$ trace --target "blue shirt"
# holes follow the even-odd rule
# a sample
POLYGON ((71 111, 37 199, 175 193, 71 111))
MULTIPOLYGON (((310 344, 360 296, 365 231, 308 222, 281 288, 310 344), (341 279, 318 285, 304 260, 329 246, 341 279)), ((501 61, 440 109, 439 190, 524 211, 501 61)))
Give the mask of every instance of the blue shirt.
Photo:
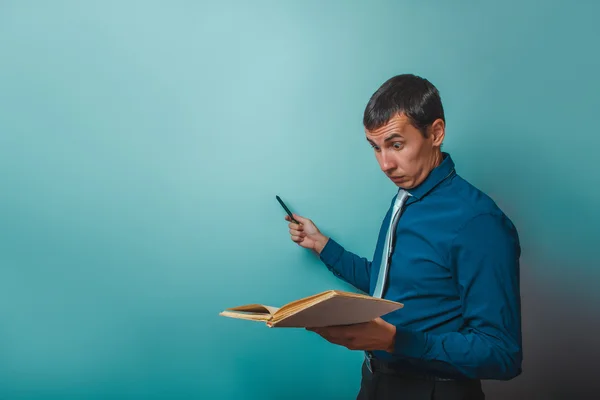
MULTIPOLYGON (((395 347, 393 354, 382 351, 372 352, 375 357, 420 371, 447 377, 460 377, 507 380, 521 374, 522 350, 519 261, 521 249, 516 229, 509 219, 490 198, 458 175, 449 153, 443 153, 444 159, 418 187, 412 189, 396 229, 395 244, 390 263, 387 288, 382 297, 405 304, 403 308, 381 317, 396 327, 395 347)), ((390 218, 394 197, 382 224, 372 261, 352 253, 330 238, 320 254, 320 259, 337 276, 366 293, 373 294, 380 267, 382 250, 390 218)))

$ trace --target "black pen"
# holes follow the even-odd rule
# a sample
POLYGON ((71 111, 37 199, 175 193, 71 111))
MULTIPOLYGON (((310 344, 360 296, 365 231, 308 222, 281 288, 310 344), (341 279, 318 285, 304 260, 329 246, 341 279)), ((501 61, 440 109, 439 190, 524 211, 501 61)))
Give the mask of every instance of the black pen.
POLYGON ((277 194, 276 197, 276 198, 280 204, 284 209, 289 216, 292 221, 298 224, 300 224, 299 222, 294 219, 292 214, 288 208, 277 194))

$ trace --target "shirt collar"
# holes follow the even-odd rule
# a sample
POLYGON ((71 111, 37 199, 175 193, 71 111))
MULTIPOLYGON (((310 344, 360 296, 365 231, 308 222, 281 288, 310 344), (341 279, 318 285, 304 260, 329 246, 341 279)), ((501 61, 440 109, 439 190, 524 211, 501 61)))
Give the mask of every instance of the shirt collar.
POLYGON ((443 161, 437 167, 432 170, 423 182, 414 188, 407 190, 411 196, 418 200, 419 200, 425 196, 439 184, 447 178, 455 173, 455 165, 450 155, 446 152, 442 152, 443 161))

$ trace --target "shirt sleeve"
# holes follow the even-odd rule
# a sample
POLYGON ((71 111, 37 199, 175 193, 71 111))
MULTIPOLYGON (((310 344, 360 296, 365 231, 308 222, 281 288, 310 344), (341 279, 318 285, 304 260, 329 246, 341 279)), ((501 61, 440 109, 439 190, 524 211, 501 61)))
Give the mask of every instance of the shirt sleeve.
POLYGON ((520 246, 516 230, 508 218, 502 215, 484 214, 472 218, 458 233, 451 247, 450 256, 462 304, 463 327, 459 331, 440 334, 411 331, 401 327, 396 327, 394 354, 415 358, 436 364, 443 370, 472 378, 506 380, 513 378, 521 373, 522 352, 520 286, 519 268, 520 246))
POLYGON ((341 245, 330 237, 320 254, 320 259, 332 273, 365 293, 369 293, 369 279, 371 267, 371 261, 368 260, 344 249, 341 245))

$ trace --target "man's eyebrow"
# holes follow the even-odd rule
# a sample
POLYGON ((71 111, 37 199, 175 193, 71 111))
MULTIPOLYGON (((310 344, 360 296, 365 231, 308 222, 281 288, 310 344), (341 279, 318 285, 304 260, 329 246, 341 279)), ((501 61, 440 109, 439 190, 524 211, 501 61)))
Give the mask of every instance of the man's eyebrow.
POLYGON ((398 134, 399 133, 394 133, 387 137, 384 141, 388 141, 392 139, 397 137, 402 138, 402 135, 398 134))
MULTIPOLYGON (((391 135, 384 139, 384 142, 386 142, 394 138, 403 138, 401 134, 395 133, 391 134, 391 135)), ((374 144, 369 138, 366 138, 366 139, 369 143, 374 144)))

